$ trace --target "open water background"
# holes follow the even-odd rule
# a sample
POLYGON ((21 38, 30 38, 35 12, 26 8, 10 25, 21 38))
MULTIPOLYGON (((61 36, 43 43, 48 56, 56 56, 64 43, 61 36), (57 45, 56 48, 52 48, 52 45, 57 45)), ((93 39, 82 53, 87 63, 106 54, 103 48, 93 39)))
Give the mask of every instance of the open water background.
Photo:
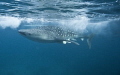
POLYGON ((118 0, 63 0, 0 0, 0 75, 120 75, 120 1, 118 0), (72 44, 65 44, 67 45, 53 43, 53 44, 50 43, 46 44, 35 42, 27 39, 23 37, 18 33, 18 29, 26 28, 31 27, 37 25, 64 25, 75 30, 80 31, 94 33, 95 35, 91 42, 92 42, 92 49, 88 49, 88 47, 86 41, 81 42, 83 41, 77 40, 80 44, 80 46, 79 46, 72 44))

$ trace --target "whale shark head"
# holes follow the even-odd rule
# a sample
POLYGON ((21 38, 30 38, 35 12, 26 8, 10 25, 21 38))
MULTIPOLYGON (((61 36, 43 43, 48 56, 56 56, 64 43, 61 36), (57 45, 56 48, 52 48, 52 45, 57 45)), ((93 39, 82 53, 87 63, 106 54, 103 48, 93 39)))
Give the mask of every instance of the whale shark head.
POLYGON ((51 33, 44 30, 40 30, 40 29, 21 29, 21 30, 18 30, 19 33, 25 37, 29 39, 30 39, 35 41, 42 42, 43 41, 44 42, 45 40, 54 40, 54 39, 53 37, 52 34, 50 34, 51 33), (51 35, 51 36, 50 36, 51 35))

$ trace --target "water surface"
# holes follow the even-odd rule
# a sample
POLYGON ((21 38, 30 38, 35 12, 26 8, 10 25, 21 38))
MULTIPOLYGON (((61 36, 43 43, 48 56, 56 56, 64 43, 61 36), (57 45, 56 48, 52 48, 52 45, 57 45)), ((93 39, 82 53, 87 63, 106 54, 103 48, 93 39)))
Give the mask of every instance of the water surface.
POLYGON ((120 75, 120 20, 120 1, 118 0, 100 0, 102 1, 94 0, 1 0, 0 3, 0 75, 120 75), (80 46, 79 46, 72 44, 65 44, 67 45, 52 43, 54 44, 48 43, 49 44, 38 43, 27 39, 21 36, 18 32, 19 29, 31 27, 35 26, 39 26, 37 25, 64 25, 79 32, 83 32, 94 33, 95 35, 93 39, 92 40, 92 49, 89 50, 86 41, 77 40, 80 44, 80 46))

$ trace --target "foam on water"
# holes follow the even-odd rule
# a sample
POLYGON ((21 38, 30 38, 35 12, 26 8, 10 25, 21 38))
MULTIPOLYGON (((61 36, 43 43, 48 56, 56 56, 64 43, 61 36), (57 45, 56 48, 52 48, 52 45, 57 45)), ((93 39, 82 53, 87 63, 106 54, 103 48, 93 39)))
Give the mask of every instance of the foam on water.
POLYGON ((108 27, 109 22, 112 22, 110 21, 103 21, 95 22, 91 22, 91 19, 87 17, 82 15, 83 16, 76 16, 76 17, 65 20, 61 20, 51 19, 52 20, 42 18, 40 19, 26 18, 22 18, 7 16, 1 16, 0 19, 1 20, 0 23, 0 27, 2 27, 4 29, 8 27, 13 28, 11 29, 19 28, 19 26, 25 26, 23 25, 27 26, 26 25, 31 27, 34 26, 49 25, 53 25, 51 24, 56 25, 58 25, 66 27, 78 32, 82 32, 85 33, 90 32, 94 33, 99 34, 103 33, 103 30, 107 27, 108 27))
MULTIPOLYGON (((107 28, 109 28, 111 22, 118 19, 119 20, 120 20, 119 15, 116 19, 116 17, 112 18, 113 17, 109 16, 111 14, 98 13, 97 11, 101 9, 106 9, 103 7, 108 7, 106 6, 111 4, 107 3, 97 3, 97 4, 94 2, 81 2, 77 0, 75 1, 73 0, 69 1, 61 0, 63 1, 57 0, 58 1, 51 0, 52 4, 46 0, 37 1, 35 0, 31 0, 31 2, 28 1, 29 4, 31 3, 35 6, 27 6, 31 9, 34 9, 40 7, 41 10, 43 8, 44 10, 40 12, 44 12, 38 15, 40 16, 33 16, 34 13, 31 14, 29 13, 30 16, 28 18, 28 14, 26 17, 19 17, 22 16, 18 14, 20 13, 16 14, 20 16, 14 17, 16 16, 0 16, 0 27, 2 27, 4 29, 8 27, 12 28, 13 29, 21 27, 19 26, 24 26, 26 25, 31 27, 37 25, 35 26, 44 25, 62 25, 64 26, 72 29, 79 32, 86 32, 84 33, 90 32, 98 34, 102 34, 107 33, 103 31, 107 28), (48 9, 44 9, 45 8, 49 7, 56 8, 56 10, 48 9), (65 12, 60 11, 62 10, 66 10, 64 9, 69 10, 69 11, 65 12), (50 12, 46 11, 48 10, 52 12, 50 12), (90 11, 94 10, 93 11, 93 12, 90 11), (71 11, 72 12, 68 12, 70 11, 71 11), (108 16, 110 17, 105 17, 108 16), (58 9, 59 11, 57 11, 58 9), (46 4, 47 3, 49 4, 46 4), (88 14, 89 13, 91 14, 88 14), (97 20, 99 21, 96 21, 97 20)), ((27 0, 15 0, 18 1, 27 1, 27 0)), ((33 10, 39 12, 41 11, 35 10, 33 10)), ((5 4, 7 3, 3 3, 1 4, 5 4)))
POLYGON ((6 27, 15 28, 19 27, 19 26, 21 23, 21 19, 15 17, 7 16, 0 16, 0 28, 1 26, 4 30, 6 27))

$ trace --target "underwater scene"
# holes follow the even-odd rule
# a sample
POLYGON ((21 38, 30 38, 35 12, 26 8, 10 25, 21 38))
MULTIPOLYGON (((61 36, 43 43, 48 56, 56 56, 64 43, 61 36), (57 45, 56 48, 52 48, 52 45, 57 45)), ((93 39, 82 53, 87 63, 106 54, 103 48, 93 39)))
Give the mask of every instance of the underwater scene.
POLYGON ((0 0, 0 75, 120 75, 120 0, 0 0))

